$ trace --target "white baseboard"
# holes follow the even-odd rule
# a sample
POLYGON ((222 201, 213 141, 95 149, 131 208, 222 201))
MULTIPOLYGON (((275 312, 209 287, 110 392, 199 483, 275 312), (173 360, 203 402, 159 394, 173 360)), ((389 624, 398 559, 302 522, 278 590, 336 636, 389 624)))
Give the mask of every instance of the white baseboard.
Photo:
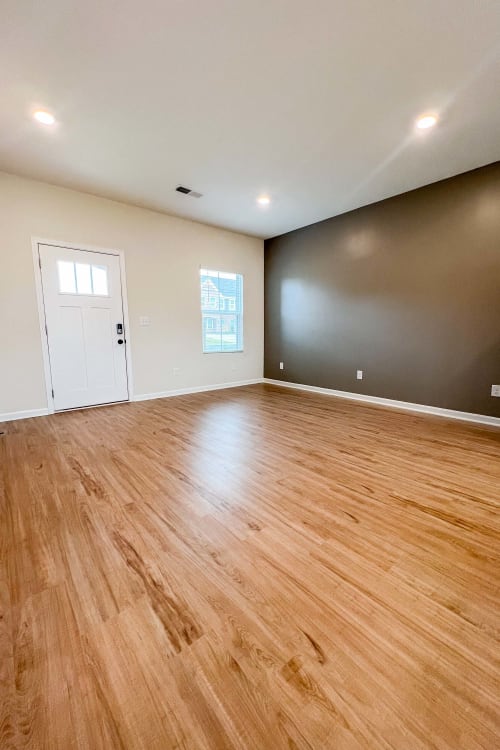
POLYGON ((241 381, 234 381, 226 383, 200 386, 196 386, 154 393, 138 394, 133 396, 132 401, 141 401, 172 397, 210 391, 233 388, 261 383, 263 382, 263 378, 257 378, 241 381))
MULTIPOLYGON (((239 387, 261 383, 266 383, 298 390, 322 394, 356 401, 414 412, 498 427, 500 427, 500 418, 496 417, 407 402, 362 394, 265 378, 257 378, 246 380, 212 385, 198 386, 154 393, 138 394, 132 397, 130 401, 143 401, 239 387)), ((4 413, 0 413, 0 423, 5 422, 47 415, 49 412, 47 408, 43 408, 4 413)))
MULTIPOLYGON (((220 384, 191 387, 155 393, 139 394, 131 397, 129 401, 140 401, 177 396, 215 390, 225 389, 255 384, 263 382, 262 378, 256 378, 242 381, 236 381, 220 384)), ((4 422, 48 415, 50 413, 48 408, 43 408, 5 413, 0 413, 0 423, 4 422)), ((100 406, 106 406, 106 404, 101 404, 100 406)), ((90 409, 95 407, 86 407, 90 409)))
POLYGON ((327 395, 382 406, 459 420, 500 427, 500 418, 491 416, 459 411, 443 408, 395 400, 387 398, 373 396, 314 386, 306 385, 284 381, 264 378, 262 382, 294 389, 327 395))
POLYGON ((49 412, 47 408, 43 408, 41 409, 35 409, 4 413, 0 413, 0 423, 5 422, 29 418, 43 416, 48 415, 49 412))

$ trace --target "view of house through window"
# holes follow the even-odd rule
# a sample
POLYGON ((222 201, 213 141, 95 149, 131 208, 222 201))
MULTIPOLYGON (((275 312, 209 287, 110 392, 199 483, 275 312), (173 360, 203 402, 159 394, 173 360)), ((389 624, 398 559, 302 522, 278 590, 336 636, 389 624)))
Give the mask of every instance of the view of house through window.
POLYGON ((243 276, 240 274, 220 272, 206 269, 200 269, 203 353, 243 351, 243 276))

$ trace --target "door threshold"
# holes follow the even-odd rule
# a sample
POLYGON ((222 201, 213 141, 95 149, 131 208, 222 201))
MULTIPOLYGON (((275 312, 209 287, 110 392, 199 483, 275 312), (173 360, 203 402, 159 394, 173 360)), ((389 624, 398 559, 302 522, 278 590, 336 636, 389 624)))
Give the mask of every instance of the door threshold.
POLYGON ((97 404, 85 405, 67 408, 65 409, 55 409, 54 412, 56 414, 66 413, 68 412, 109 406, 131 402, 130 398, 119 401, 109 402, 105 402, 97 404))

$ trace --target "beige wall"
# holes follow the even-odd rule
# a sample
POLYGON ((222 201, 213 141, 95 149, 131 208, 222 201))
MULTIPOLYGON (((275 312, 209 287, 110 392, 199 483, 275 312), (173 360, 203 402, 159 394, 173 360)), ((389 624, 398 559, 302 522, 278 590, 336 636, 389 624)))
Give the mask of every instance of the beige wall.
POLYGON ((31 242, 31 236, 124 250, 126 267, 134 386, 134 395, 139 395, 262 377, 263 361, 263 242, 257 239, 38 182, 0 173, 0 415, 25 410, 44 409, 46 402, 31 242), (203 354, 201 350, 201 327, 198 271, 200 266, 242 273, 244 278, 244 352, 239 354, 203 354), (139 315, 151 316, 150 327, 139 327, 139 315))

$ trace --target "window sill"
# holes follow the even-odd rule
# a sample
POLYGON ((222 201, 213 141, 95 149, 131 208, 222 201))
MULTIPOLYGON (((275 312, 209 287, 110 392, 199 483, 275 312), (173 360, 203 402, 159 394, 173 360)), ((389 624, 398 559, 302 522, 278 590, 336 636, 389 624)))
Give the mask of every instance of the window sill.
POLYGON ((203 351, 202 354, 212 355, 215 354, 243 354, 245 350, 231 350, 229 351, 213 351, 207 352, 203 351))

